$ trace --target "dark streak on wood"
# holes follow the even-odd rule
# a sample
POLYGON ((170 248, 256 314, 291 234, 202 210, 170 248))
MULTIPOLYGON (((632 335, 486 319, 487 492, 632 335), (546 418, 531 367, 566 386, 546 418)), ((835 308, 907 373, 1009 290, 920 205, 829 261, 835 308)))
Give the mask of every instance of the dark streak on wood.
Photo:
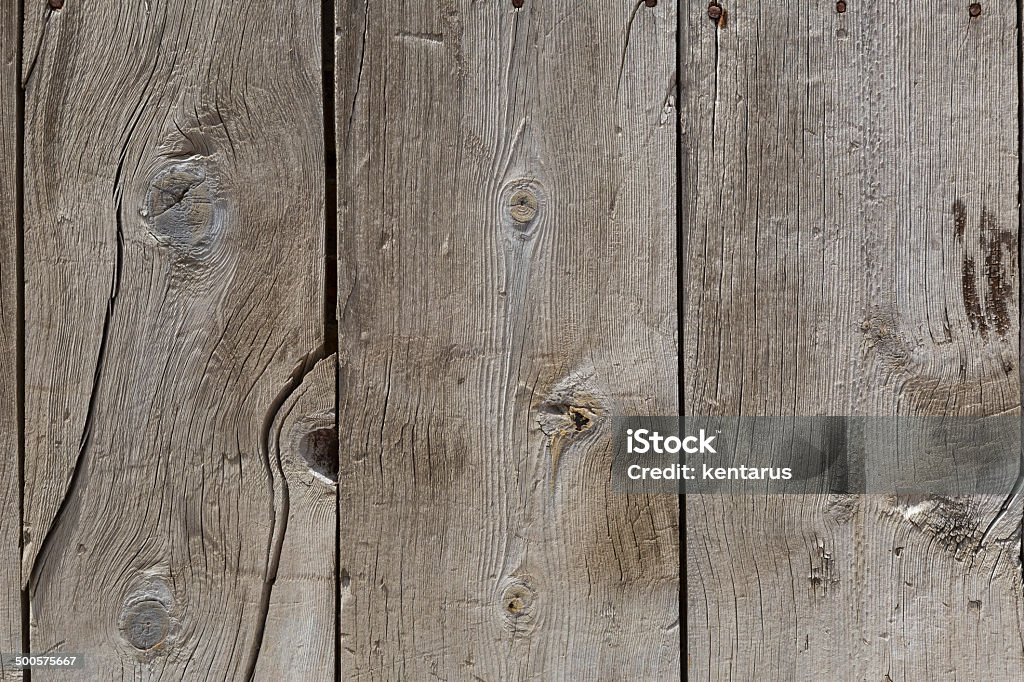
POLYGON ((1014 297, 1016 285, 1015 276, 1009 273, 1016 272, 1017 239, 1014 233, 999 228, 992 213, 983 205, 981 212, 980 227, 983 248, 985 255, 985 273, 987 285, 986 300, 986 311, 990 324, 1001 336, 1005 336, 1011 329, 1011 305, 1015 305, 1014 297))
POLYGON ((958 242, 963 242, 967 221, 967 216, 966 209, 962 200, 958 199, 953 202, 954 230, 955 236, 958 242))
POLYGON ((986 318, 982 311, 981 301, 977 287, 977 275, 975 262, 973 258, 968 256, 963 259, 961 285, 966 314, 972 328, 983 335, 987 333, 988 327, 986 318))

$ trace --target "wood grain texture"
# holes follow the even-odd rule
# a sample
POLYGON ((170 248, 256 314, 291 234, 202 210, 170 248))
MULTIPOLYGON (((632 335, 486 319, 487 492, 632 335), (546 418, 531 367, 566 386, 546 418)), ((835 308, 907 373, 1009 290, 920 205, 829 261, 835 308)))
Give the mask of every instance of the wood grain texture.
POLYGON ((271 430, 271 449, 281 466, 277 474, 284 479, 282 503, 285 507, 281 559, 269 606, 264 641, 256 671, 256 679, 273 681, 294 679, 335 680, 336 612, 336 555, 334 549, 336 536, 338 440, 335 415, 336 393, 336 358, 332 356, 314 365, 281 406, 271 430))
MULTIPOLYGON (((725 20, 710 21, 706 6, 688 5, 681 23, 684 215, 687 232, 684 376, 687 414, 780 415, 990 415, 1019 413, 1017 34, 1015 3, 991 2, 973 19, 966 3, 850 2, 841 14, 832 0, 798 4, 774 0, 760 3, 724 2, 725 20)), ((1024 598, 1019 561, 1021 502, 994 495, 917 501, 869 496, 687 497, 689 671, 692 679, 855 679, 860 680, 1017 679, 1024 666, 1024 598)))
MULTIPOLYGON (((101 0, 27 6, 24 73, 26 92, 25 200, 27 465, 24 574, 30 590, 32 650, 86 653, 90 679, 247 678, 267 643, 264 628, 284 550, 285 480, 271 444, 277 412, 323 352, 323 146, 318 4, 307 0, 257 3, 101 0)), ((38 671, 33 678, 60 679, 62 674, 38 671)))
POLYGON ((625 497, 609 490, 608 414, 673 414, 677 405, 675 258, 675 14, 673 4, 529 2, 517 12, 511 4, 448 0, 436 4, 340 2, 336 102, 339 157, 339 341, 341 659, 345 679, 676 680, 680 674, 678 591, 678 505, 674 496, 625 497))
MULTIPOLYGON (((19 28, 17 2, 5 0, 0 3, 0 662, 21 651, 22 615, 21 603, 20 554, 21 519, 19 481, 18 404, 18 295, 17 244, 18 218, 17 214, 18 178, 18 80, 17 63, 19 28)), ((21 674, 6 670, 0 664, 0 681, 21 679, 21 674)))

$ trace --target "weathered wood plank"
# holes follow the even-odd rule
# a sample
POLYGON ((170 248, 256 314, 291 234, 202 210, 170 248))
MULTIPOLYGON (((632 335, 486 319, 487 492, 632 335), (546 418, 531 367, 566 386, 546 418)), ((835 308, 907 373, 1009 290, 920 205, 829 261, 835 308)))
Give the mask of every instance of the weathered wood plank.
MULTIPOLYGON (((22 615, 21 603, 20 554, 21 521, 19 479, 18 406, 18 296, 17 244, 18 148, 17 140, 18 124, 18 63, 19 5, 12 0, 5 0, 0 6, 0 662, 21 651, 22 615)), ((21 674, 5 669, 0 664, 0 681, 20 679, 21 674)))
POLYGON ((339 483, 342 608, 342 674, 353 679, 676 680, 680 673, 678 598, 678 509, 676 497, 629 498, 610 492, 606 414, 672 414, 678 409, 676 353, 674 52, 676 20, 673 3, 600 5, 575 2, 484 3, 455 0, 438 3, 340 3, 336 111, 339 153, 339 325, 341 473, 339 483))
POLYGON ((287 525, 284 529, 280 563, 268 613, 264 642, 256 672, 256 679, 273 681, 295 679, 335 680, 336 612, 336 558, 334 549, 336 533, 338 441, 335 416, 336 390, 336 360, 333 356, 317 363, 282 405, 271 429, 272 450, 280 463, 280 474, 285 480, 287 525))
MULTIPOLYGON (((323 147, 318 4, 309 0, 258 3, 100 0, 33 5, 26 18, 26 219, 27 451, 25 575, 30 589, 33 650, 84 652, 89 678, 245 679, 258 662, 282 554, 286 488, 270 438, 278 410, 323 352, 323 147)), ((333 537, 315 551, 333 554, 333 537)))
MULTIPOLYGON (((684 215, 688 230, 684 373, 688 414, 990 415, 1019 412, 1018 222, 1016 7, 1009 1, 983 3, 981 16, 971 17, 967 3, 848 2, 842 13, 831 0, 799 4, 775 0, 759 3, 724 3, 725 20, 711 21, 706 4, 688 4, 682 24, 684 215)), ((1016 679, 1023 668, 1019 501, 997 518, 1003 498, 996 495, 917 501, 870 496, 687 497, 688 641, 692 679, 1016 679)))

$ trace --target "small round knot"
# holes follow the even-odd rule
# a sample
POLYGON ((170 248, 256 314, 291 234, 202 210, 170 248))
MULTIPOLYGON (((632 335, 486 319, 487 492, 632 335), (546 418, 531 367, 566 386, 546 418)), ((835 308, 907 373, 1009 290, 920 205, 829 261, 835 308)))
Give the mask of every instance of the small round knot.
POLYGON ((514 221, 520 224, 530 223, 536 216, 538 208, 538 200, 536 195, 530 190, 525 188, 514 191, 509 200, 509 212, 514 221))
POLYGON ((969 7, 969 13, 971 17, 976 17, 980 16, 982 12, 982 8, 981 4, 976 2, 977 3, 972 3, 969 7))
POLYGON ((333 482, 337 482, 338 472, 339 439, 337 431, 333 428, 321 428, 306 433, 299 442, 299 453, 306 462, 310 469, 333 482))
POLYGON ((529 635, 537 627, 540 614, 537 607, 538 594, 533 583, 532 577, 527 574, 518 572, 516 574, 505 577, 502 581, 499 601, 497 605, 500 609, 500 614, 504 629, 517 635, 529 635))
POLYGON ((648 7, 655 7, 657 4, 657 0, 645 0, 645 5, 648 7))
POLYGON ((64 5, 64 0, 48 0, 49 7, 53 10, 61 10, 64 5))
POLYGON ((722 7, 716 2, 713 2, 709 4, 707 12, 710 19, 717 21, 722 17, 723 11, 722 7))
POLYGON ((847 9, 847 4, 844 0, 840 0, 836 3, 835 8, 837 13, 845 13, 847 9))
POLYGON ((165 607, 159 600, 144 600, 134 604, 127 609, 123 616, 123 631, 125 639, 135 648, 143 651, 152 649, 165 641, 170 630, 170 618, 165 607))
POLYGON ((518 583, 510 586, 504 591, 502 604, 505 611, 513 618, 520 618, 528 615, 535 598, 533 591, 526 584, 518 583))
POLYGON ((224 208, 218 187, 216 171, 198 157, 175 162, 160 168, 150 179, 148 190, 139 211, 149 230, 157 242, 170 248, 177 257, 197 261, 215 260, 217 243, 224 224, 224 208))
POLYGON ((522 8, 524 4, 524 0, 512 0, 512 4, 514 8, 522 8))

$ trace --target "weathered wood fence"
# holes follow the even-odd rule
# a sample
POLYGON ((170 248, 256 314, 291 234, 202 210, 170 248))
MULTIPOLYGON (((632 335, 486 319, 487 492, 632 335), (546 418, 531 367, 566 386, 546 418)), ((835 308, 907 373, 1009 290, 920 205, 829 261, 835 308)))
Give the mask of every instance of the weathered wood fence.
POLYGON ((0 0, 0 655, 78 653, 80 668, 0 669, 0 679, 461 680, 847 680, 1018 679, 1024 667, 1021 502, 1014 494, 926 500, 910 509, 899 499, 867 495, 627 496, 611 491, 605 416, 625 414, 818 415, 991 415, 1020 413, 1019 299, 1021 9, 1010 2, 510 0, 228 2, 224 0, 0 0))

